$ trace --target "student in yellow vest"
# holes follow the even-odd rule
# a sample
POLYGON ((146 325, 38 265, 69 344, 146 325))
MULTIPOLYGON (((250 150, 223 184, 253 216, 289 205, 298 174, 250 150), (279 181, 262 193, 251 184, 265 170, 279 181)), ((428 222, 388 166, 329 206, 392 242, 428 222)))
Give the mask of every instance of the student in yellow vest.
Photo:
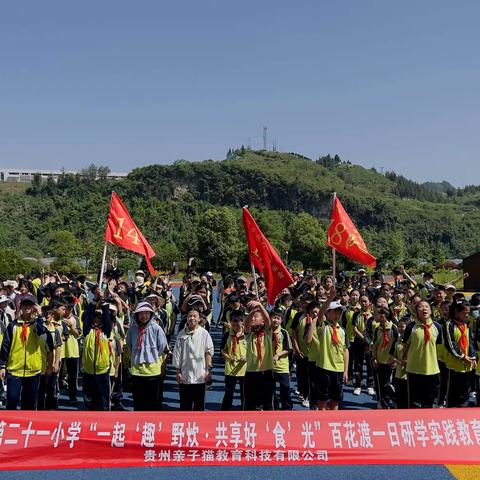
POLYGON ((298 311, 300 303, 300 297, 301 293, 298 291, 294 291, 292 295, 286 294, 285 293, 285 297, 290 297, 292 301, 285 311, 283 315, 283 320, 282 324, 289 334, 292 336, 292 323, 295 316, 298 311))
POLYGON ((296 366, 297 389, 299 393, 299 398, 303 406, 308 408, 310 407, 309 398, 309 361, 308 354, 309 346, 305 340, 306 334, 312 319, 306 312, 308 305, 315 301, 315 297, 307 293, 303 295, 300 300, 300 306, 291 323, 292 339, 294 350, 294 355, 296 366))
POLYGON ((225 361, 225 365, 224 369, 225 375, 225 391, 221 406, 221 410, 232 410, 233 401, 236 384, 239 383, 241 407, 243 411, 244 405, 244 380, 246 369, 246 357, 247 349, 244 328, 245 313, 242 309, 231 312, 230 319, 231 328, 223 335, 221 346, 221 354, 225 361))
POLYGON ((360 395, 361 393, 364 364, 366 361, 367 382, 368 394, 371 395, 375 394, 373 387, 373 376, 368 354, 369 342, 370 342, 367 331, 367 326, 369 319, 373 317, 371 301, 367 295, 360 296, 360 304, 361 310, 353 314, 352 321, 353 328, 355 332, 354 353, 354 395, 360 395))
POLYGON ((281 311, 282 315, 282 325, 284 325, 283 322, 285 318, 285 313, 293 303, 293 298, 291 294, 286 292, 281 294, 276 303, 277 304, 276 308, 277 308, 281 311))
POLYGON ((447 293, 444 286, 441 285, 436 287, 433 295, 433 299, 431 303, 432 315, 432 319, 437 322, 441 316, 440 308, 442 303, 447 300, 447 293))
POLYGON ((109 304, 104 301, 105 297, 103 290, 97 288, 93 302, 88 305, 85 311, 83 326, 83 334, 84 338, 82 359, 83 375, 83 387, 84 401, 86 410, 99 410, 104 411, 110 409, 110 387, 109 383, 110 353, 109 339, 111 332, 111 322, 109 310, 109 304))
POLYGON ((342 317, 342 326, 346 332, 350 344, 349 351, 349 372, 353 373, 354 369, 354 348, 355 350, 354 342, 356 337, 354 328, 352 323, 354 314, 360 311, 361 307, 359 302, 360 298, 360 292, 356 289, 352 289, 349 295, 349 299, 347 307, 342 317))
MULTIPOLYGON (((475 383, 476 399, 477 407, 480 407, 480 362, 478 357, 478 353, 480 350, 480 315, 476 315, 473 324, 472 330, 474 333, 475 344, 477 352, 477 365, 475 375, 475 383)), ((480 295, 476 294, 475 293, 474 300, 475 307, 478 307, 478 295, 480 298, 480 295)))
POLYGON ((449 319, 445 324, 443 328, 443 342, 445 346, 445 354, 444 358, 449 371, 447 394, 447 407, 468 407, 472 374, 475 370, 477 363, 477 355, 474 340, 468 325, 468 319, 470 312, 470 304, 465 300, 458 300, 453 302, 450 308, 450 314, 449 319))
POLYGON ((403 350, 404 346, 403 341, 403 337, 407 323, 406 317, 398 321, 397 327, 399 335, 396 342, 392 344, 390 351, 390 366, 395 369, 394 373, 393 384, 395 392, 395 400, 396 408, 400 409, 404 409, 408 408, 408 399, 407 376, 404 363, 403 362, 403 350))
POLYGON ((112 328, 111 334, 109 339, 110 349, 110 368, 109 372, 110 382, 110 389, 111 411, 121 411, 125 410, 122 404, 123 395, 122 384, 122 357, 125 340, 125 332, 123 326, 123 322, 119 317, 119 306, 122 307, 119 303, 110 301, 109 306, 112 328))
POLYGON ((437 351, 437 345, 442 342, 442 334, 440 325, 431 318, 432 313, 430 305, 427 301, 423 300, 416 305, 416 320, 408 324, 403 337, 404 347, 404 361, 406 365, 409 400, 409 408, 431 408, 438 397, 440 384, 437 351))
MULTIPOLYGON (((443 342, 437 345, 437 355, 440 372, 440 384, 439 395, 437 403, 440 408, 446 407, 446 400, 449 374, 449 370, 445 362, 446 350, 443 342)), ((444 337, 443 333, 445 325, 449 319, 450 313, 451 302, 445 300, 440 306, 440 317, 438 321, 442 329, 442 336, 444 337)))
POLYGON ((404 318, 407 315, 408 311, 407 305, 404 303, 405 291, 400 287, 395 287, 393 294, 393 303, 390 304, 390 309, 392 316, 392 320, 396 325, 399 320, 404 318))
POLYGON ((160 396, 162 377, 162 365, 165 359, 164 355, 167 345, 165 333, 158 323, 154 321, 155 311, 148 302, 142 302, 137 305, 133 315, 134 319, 131 324, 127 333, 126 342, 131 355, 131 362, 130 373, 132 377, 134 410, 138 411, 161 410, 160 396))
POLYGON ((293 410, 293 405, 291 395, 289 357, 293 350, 291 339, 287 331, 281 327, 282 317, 282 311, 277 309, 271 312, 270 316, 272 332, 273 373, 274 381, 274 408, 284 410, 293 410), (278 399, 275 390, 277 382, 279 385, 279 401, 278 399))
POLYGON ((309 395, 308 397, 310 410, 318 410, 319 408, 320 396, 318 379, 320 375, 319 368, 316 363, 318 357, 320 353, 319 350, 321 346, 319 337, 318 336, 317 324, 319 323, 319 315, 324 315, 326 311, 326 306, 327 302, 324 302, 323 306, 317 301, 313 301, 307 305, 306 310, 307 320, 307 324, 304 335, 305 341, 308 345, 308 365, 309 395))
POLYGON ((340 324, 344 308, 339 301, 331 301, 333 289, 332 289, 323 308, 320 312, 318 319, 317 332, 320 343, 316 364, 319 368, 318 372, 319 396, 320 400, 319 405, 319 410, 337 410, 343 397, 343 385, 347 383, 348 379, 348 348, 349 344, 345 331, 340 324), (323 320, 322 311, 326 309, 325 320, 323 320))
MULTIPOLYGON (((36 298, 32 295, 23 297, 19 305, 20 309, 20 317, 9 324, 5 332, 0 353, 0 379, 7 379, 7 410, 16 410, 20 402, 22 410, 35 410, 37 405, 39 379, 42 367, 42 358, 40 337, 48 332, 44 324, 41 314, 41 308, 36 302, 36 298)), ((48 334, 47 341, 49 352, 47 361, 46 375, 51 375, 53 370, 53 340, 48 334)))
POLYGON ((65 303, 65 309, 63 314, 62 323, 64 335, 63 348, 63 354, 62 365, 60 371, 67 374, 67 380, 69 400, 73 403, 77 401, 78 387, 78 373, 80 353, 79 344, 79 340, 81 336, 81 328, 80 321, 76 315, 74 315, 75 301, 73 297, 68 296, 63 299, 65 303))
POLYGON ((249 313, 246 319, 245 328, 247 347, 247 351, 246 355, 247 361, 244 390, 245 398, 245 410, 273 410, 273 393, 274 389, 273 372, 273 361, 271 323, 269 315, 261 303, 256 301, 250 301, 248 304, 249 313))
POLYGON ((390 360, 390 353, 392 346, 398 341, 398 330, 396 326, 392 321, 391 311, 384 308, 379 308, 375 310, 375 320, 380 324, 374 333, 372 349, 372 364, 375 373, 378 408, 387 409, 394 408, 395 394, 392 384, 392 368, 390 360))
MULTIPOLYGON (((13 316, 8 310, 8 305, 10 304, 11 300, 5 295, 5 291, 1 289, 0 294, 0 348, 5 333, 8 325, 13 321, 13 316)), ((5 403, 6 399, 6 392, 4 384, 4 380, 0 380, 0 403, 5 403)))
POLYGON ((60 349, 62 342, 60 333, 58 329, 55 325, 54 307, 42 307, 42 315, 44 319, 44 323, 49 333, 43 334, 40 338, 42 354, 42 366, 39 384, 37 410, 53 410, 58 409, 57 382, 58 373, 60 369, 60 349), (51 336, 55 348, 54 357, 54 364, 52 374, 47 376, 46 373, 47 370, 48 356, 51 352, 49 349, 47 336, 51 336))

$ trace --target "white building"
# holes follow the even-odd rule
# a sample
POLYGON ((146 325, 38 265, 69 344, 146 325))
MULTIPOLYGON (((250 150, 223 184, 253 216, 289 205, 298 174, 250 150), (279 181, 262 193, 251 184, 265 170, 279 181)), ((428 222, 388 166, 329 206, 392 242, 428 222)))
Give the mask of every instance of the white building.
MULTIPOLYGON (((31 183, 35 174, 39 174, 43 181, 50 177, 55 181, 63 174, 71 174, 75 175, 82 172, 77 171, 57 170, 44 170, 22 169, 16 169, 13 168, 9 169, 0 169, 0 180, 3 182, 14 182, 31 183)), ((118 180, 127 176, 127 173, 119 172, 110 172, 107 176, 108 179, 118 180)))

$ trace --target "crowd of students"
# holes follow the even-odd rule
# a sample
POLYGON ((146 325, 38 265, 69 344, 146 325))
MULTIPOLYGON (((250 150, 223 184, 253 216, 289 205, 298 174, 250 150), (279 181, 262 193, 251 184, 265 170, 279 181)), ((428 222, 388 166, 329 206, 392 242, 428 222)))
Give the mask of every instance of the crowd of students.
POLYGON ((175 371, 181 410, 204 410, 205 393, 212 381, 212 367, 215 354, 224 362, 224 392, 221 409, 241 408, 247 410, 292 410, 294 394, 306 409, 338 409, 342 402, 344 385, 350 383, 357 397, 364 389, 380 408, 465 407, 479 399, 480 371, 477 362, 477 349, 480 345, 480 294, 472 295, 469 302, 452 284, 438 285, 428 272, 420 285, 402 267, 394 272, 393 280, 387 283, 379 272, 369 277, 363 268, 353 275, 315 277, 313 273, 293 274, 294 283, 278 296, 274 306, 267 306, 265 281, 260 277, 250 281, 242 275, 223 275, 217 286, 211 272, 200 275, 191 270, 184 278, 176 298, 169 276, 151 277, 138 270, 134 281, 125 281, 118 269, 107 270, 102 288, 80 275, 74 278, 53 273, 0 282, 0 399, 7 409, 53 410, 58 408, 59 391, 64 390, 72 407, 94 410, 123 410, 124 390, 132 391, 134 411, 162 410, 164 381, 168 363, 175 371), (221 344, 214 345, 210 329, 221 329, 221 344), (215 299, 221 304, 220 314, 214 318, 213 305, 215 299), (234 405, 236 388, 239 392, 240 405, 234 405), (79 380, 82 386, 83 402, 79 399, 79 380))

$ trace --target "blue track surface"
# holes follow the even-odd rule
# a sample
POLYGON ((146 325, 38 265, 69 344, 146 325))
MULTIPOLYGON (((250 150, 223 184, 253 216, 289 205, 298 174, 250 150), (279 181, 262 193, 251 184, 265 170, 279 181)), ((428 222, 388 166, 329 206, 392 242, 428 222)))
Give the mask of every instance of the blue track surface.
POLYGON ((273 467, 154 467, 119 469, 95 469, 73 470, 43 471, 22 471, 0 472, 0 480, 85 480, 95 478, 103 480, 134 480, 140 478, 144 480, 183 480, 190 478, 197 480, 256 480, 268 478, 278 480, 295 480, 299 478, 303 480, 331 479, 340 480, 361 480, 365 479, 374 480, 411 480, 415 479, 430 480, 450 480, 454 478, 444 466, 425 466, 409 465, 399 466, 372 465, 368 466, 335 466, 273 467))

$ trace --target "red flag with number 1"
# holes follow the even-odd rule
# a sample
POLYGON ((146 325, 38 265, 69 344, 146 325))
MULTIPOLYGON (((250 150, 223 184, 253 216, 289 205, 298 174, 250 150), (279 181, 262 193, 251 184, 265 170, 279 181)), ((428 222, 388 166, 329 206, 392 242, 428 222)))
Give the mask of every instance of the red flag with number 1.
POLYGON ((253 265, 261 272, 265 279, 268 297, 268 303, 273 305, 278 294, 285 288, 293 283, 293 279, 290 273, 276 252, 263 234, 246 207, 243 207, 243 222, 248 243, 250 260, 253 265))
POLYGON ((155 275, 156 273, 149 259, 156 255, 152 248, 149 244, 133 221, 124 205, 116 193, 112 192, 110 208, 105 234, 105 240, 110 243, 135 252, 145 256, 147 266, 151 274, 155 275))

